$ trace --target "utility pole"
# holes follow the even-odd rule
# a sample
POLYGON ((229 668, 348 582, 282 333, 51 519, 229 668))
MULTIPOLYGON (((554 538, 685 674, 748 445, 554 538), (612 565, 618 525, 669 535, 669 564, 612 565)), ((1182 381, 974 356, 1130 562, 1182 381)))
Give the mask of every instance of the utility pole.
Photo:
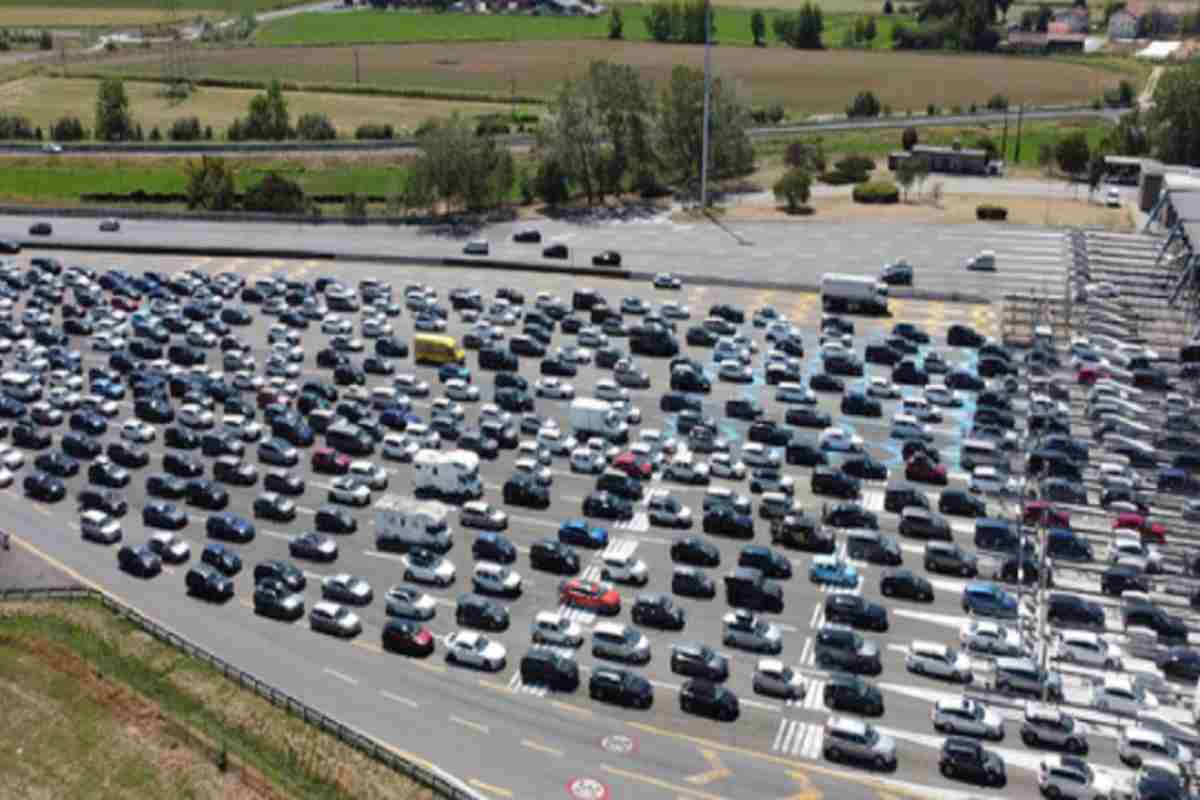
POLYGON ((1004 111, 1004 120, 1002 138, 1002 144, 1000 149, 1001 159, 1002 162, 1007 162, 1008 156, 1007 149, 1008 127, 1008 109, 1006 104, 1004 111))
POLYGON ((702 124, 702 153, 700 199, 701 209, 706 209, 708 204, 707 191, 708 166, 709 162, 709 126, 711 78, 711 3, 705 0, 705 47, 704 70, 704 86, 702 124))
POLYGON ((1016 136, 1016 141, 1013 162, 1015 164, 1019 164, 1020 158, 1022 121, 1023 117, 1023 104, 1021 104, 1018 110, 1018 114, 1016 136))
POLYGON ((355 83, 357 86, 360 82, 360 60, 358 47, 353 50, 354 55, 355 77, 355 83))

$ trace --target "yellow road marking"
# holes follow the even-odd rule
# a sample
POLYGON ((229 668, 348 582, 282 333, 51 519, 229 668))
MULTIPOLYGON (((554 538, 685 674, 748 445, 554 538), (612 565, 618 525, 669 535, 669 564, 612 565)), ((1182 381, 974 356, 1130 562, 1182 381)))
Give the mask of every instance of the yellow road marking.
POLYGON ((473 786, 480 789, 502 797, 512 797, 513 793, 509 790, 486 783, 476 779, 472 779, 467 782, 473 786))
POLYGON ((643 783, 669 791, 676 792, 682 797, 695 798, 699 800, 725 800, 721 796, 708 793, 673 784, 669 782, 644 774, 615 768, 608 765, 603 764, 599 767, 604 771, 616 776, 643 783))
POLYGON ((558 701, 551 701, 552 705, 562 710, 589 716, 593 714, 592 710, 569 703, 558 701))
POLYGON ((479 683, 481 686, 501 692, 508 692, 510 691, 508 687, 486 679, 479 679, 479 683))
POLYGON ((706 771, 684 778, 689 784, 702 786, 732 776, 732 771, 721 762, 719 752, 708 749, 701 749, 700 753, 710 768, 706 771))
POLYGON ((822 800, 823 796, 823 792, 816 788, 809 777, 805 772, 798 770, 789 771, 789 776, 799 784, 800 790, 798 793, 791 795, 784 800, 822 800))
POLYGON ((457 716, 451 715, 449 718, 452 722, 475 730, 481 733, 488 734, 490 729, 486 726, 479 723, 464 719, 457 716))
POLYGON ((563 751, 538 743, 528 739, 525 739, 520 743, 527 748, 559 757, 563 756, 563 751))

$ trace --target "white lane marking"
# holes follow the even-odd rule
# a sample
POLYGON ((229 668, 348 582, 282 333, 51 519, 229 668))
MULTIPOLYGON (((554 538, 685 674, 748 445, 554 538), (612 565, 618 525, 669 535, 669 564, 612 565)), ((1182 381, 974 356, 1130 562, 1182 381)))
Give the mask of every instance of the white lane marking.
POLYGON ((325 667, 324 672, 332 676, 349 684, 354 685, 358 685, 358 680, 350 676, 338 671, 325 667))
POLYGON ((399 696, 385 690, 380 692, 381 695, 393 701, 410 707, 414 709, 419 708, 419 704, 412 700, 404 697, 399 696))

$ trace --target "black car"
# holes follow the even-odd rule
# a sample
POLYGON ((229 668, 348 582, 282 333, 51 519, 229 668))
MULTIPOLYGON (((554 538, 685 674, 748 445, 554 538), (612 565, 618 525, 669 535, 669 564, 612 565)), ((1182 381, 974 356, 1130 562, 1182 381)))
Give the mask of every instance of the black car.
POLYGON ((592 261, 593 266, 612 267, 616 267, 621 265, 621 256, 617 251, 609 250, 605 250, 593 256, 592 261))
POLYGON ((569 377, 573 377, 577 375, 578 370, 575 364, 564 359, 561 355, 555 354, 542 360, 540 367, 540 374, 547 376, 569 377))
POLYGON ((79 473, 80 465, 77 460, 61 452, 53 452, 40 454, 34 461, 35 468, 50 475, 61 478, 70 478, 79 473))
POLYGON ((634 624, 665 630, 679 631, 684 628, 686 621, 686 615, 683 609, 675 605, 670 596, 662 593, 646 593, 637 596, 631 611, 631 619, 634 624))
POLYGON ((882 404, 879 399, 867 395, 863 390, 853 390, 842 397, 840 409, 842 414, 878 418, 883 416, 882 404))
POLYGON ((128 503, 121 494, 110 489, 102 489, 87 487, 78 492, 77 499, 81 511, 98 510, 113 517, 123 517, 128 511, 128 503))
POLYGON ((745 311, 741 307, 726 303, 719 303, 710 307, 708 316, 721 318, 734 325, 742 325, 745 321, 745 311))
POLYGON ((785 424, 799 427, 823 429, 832 426, 832 418, 829 413, 813 406, 791 406, 785 412, 785 424))
POLYGON ((190 568, 186 576, 186 586, 189 594, 207 600, 216 602, 225 601, 234 595, 233 581, 215 568, 206 564, 198 564, 190 568))
POLYGON ((715 332, 702 326, 693 326, 686 331, 685 338, 686 343, 690 346, 705 347, 714 347, 720 336, 715 332))
POLYGON ((832 710, 849 712, 866 716, 883 717, 885 707, 882 693, 875 685, 854 674, 842 672, 830 673, 823 690, 823 699, 825 706, 832 710))
POLYGON ((29 235, 48 236, 52 234, 52 226, 47 222, 37 222, 30 226, 29 231, 29 235))
POLYGON ((248 464, 233 456, 226 456, 217 459, 213 464, 213 478, 218 481, 237 486, 252 486, 257 482, 258 474, 253 465, 248 464))
POLYGON ((146 449, 128 442, 117 441, 109 444, 106 453, 109 459, 116 464, 128 468, 140 468, 149 464, 150 456, 146 449))
POLYGON ((1193 685, 1200 679, 1200 651, 1184 646, 1176 646, 1171 648, 1156 659, 1156 664, 1166 677, 1173 679, 1181 680, 1193 685))
POLYGON ((204 474, 203 463, 184 453, 167 452, 162 457, 162 467, 166 473, 183 478, 194 478, 204 474))
POLYGON ((164 434, 164 443, 166 447, 171 448, 187 450, 193 450, 200 447, 200 435, 190 429, 179 426, 172 426, 165 429, 164 434))
POLYGON ((631 671, 605 666, 597 666, 593 670, 589 679, 589 696, 594 700, 641 709, 650 708, 653 703, 653 687, 647 679, 631 671))
POLYGON ((861 480, 836 469, 828 467, 818 467, 813 470, 811 481, 811 489, 814 494, 834 496, 846 499, 852 499, 858 497, 861 492, 861 480))
POLYGON ((630 501, 610 492, 604 491, 592 491, 583 501, 582 512, 585 517, 595 517, 623 521, 631 520, 633 516, 633 506, 630 501))
POLYGON ((1160 642, 1169 643, 1182 643, 1187 641, 1189 630, 1185 622, 1178 616, 1171 614, 1149 602, 1128 603, 1123 609, 1123 626, 1127 628, 1136 626, 1148 628, 1155 631, 1160 642))
POLYGON ((255 527, 252 522, 232 513, 220 513, 209 516, 206 522, 206 532, 209 538, 243 544, 248 543, 254 540, 256 533, 255 527))
MULTIPOLYGON (((794 432, 788 427, 775 420, 758 420, 751 423, 747 435, 748 441, 757 442, 770 446, 784 446, 792 439, 794 432)), ((727 408, 726 416, 731 416, 727 408)))
POLYGON ((36 500, 53 503, 62 500, 66 494, 65 484, 58 478, 43 472, 34 472, 25 477, 23 486, 26 496, 36 500))
MULTIPOLYGON (((1069 593, 1051 593, 1048 598, 1047 617, 1051 623, 1067 627, 1087 627, 1103 629, 1107 623, 1103 607, 1097 603, 1069 593)), ((1134 618, 1128 613, 1130 609, 1126 609, 1126 618, 1134 618)), ((1132 624, 1127 621, 1126 625, 1132 624)))
POLYGON ((203 550, 201 556, 201 562, 215 568, 225 576, 232 576, 238 573, 242 567, 242 562, 240 557, 236 552, 220 543, 209 543, 203 550))
POLYGON ((716 585, 714 580, 702 570, 688 566, 679 566, 673 570, 671 586, 671 591, 675 594, 682 596, 704 599, 710 599, 716 596, 716 585))
POLYGON ((11 433, 12 442, 15 446, 32 450, 42 450, 50 447, 52 443, 52 436, 49 432, 29 423, 20 422, 13 426, 11 433))
POLYGON ((704 512, 702 523, 702 529, 705 533, 746 539, 754 537, 754 525, 753 518, 747 514, 740 514, 734 509, 727 506, 723 506, 704 512))
POLYGON ((185 500, 190 505, 207 510, 218 511, 222 510, 229 505, 229 494, 224 488, 206 479, 194 479, 187 482, 185 500))
POLYGON ((306 586, 307 580, 303 572, 293 564, 280 560, 267 560, 257 564, 254 571, 254 579, 256 583, 268 580, 277 581, 284 585, 291 592, 303 591, 306 586))
POLYGON ((824 372, 817 372, 810 376, 809 383, 809 387, 814 391, 837 393, 842 393, 845 388, 844 381, 834 375, 824 372))
POLYGON ((146 505, 143 509, 143 526, 151 528, 157 528, 167 530, 180 530, 187 526, 188 520, 187 515, 173 504, 157 502, 146 505))
POLYGON ((496 532, 488 531, 479 534, 472 546, 472 555, 475 560, 482 560, 491 561, 503 564, 510 564, 515 562, 517 557, 517 549, 506 536, 496 532))
POLYGON ((768 547, 760 545, 747 545, 740 550, 737 563, 739 567, 748 567, 760 570, 767 578, 788 580, 792 575, 792 566, 790 560, 768 547))
POLYGON ((934 598, 933 586, 926 578, 917 575, 907 569, 894 569, 885 571, 881 578, 880 591, 885 597, 897 597, 925 602, 932 602, 934 598))
POLYGON ((63 454, 71 458, 89 460, 96 458, 102 453, 102 447, 99 441, 85 434, 76 431, 72 431, 63 435, 60 443, 63 454))
POLYGON ((149 496, 170 499, 181 499, 187 492, 186 482, 178 476, 168 474, 155 474, 147 477, 145 485, 146 492, 149 496))
POLYGON ((680 710, 686 713, 708 716, 721 721, 733 721, 739 716, 739 705, 738 698, 732 691, 710 681, 698 678, 693 678, 684 682, 679 695, 680 710))
POLYGON ((1126 592, 1150 593, 1150 583, 1143 571, 1132 565, 1126 564, 1117 564, 1107 568, 1101 575, 1100 581, 1102 593, 1112 596, 1119 596, 1126 592))
POLYGON ((547 509, 550 504, 550 497, 549 490, 538 482, 533 476, 526 473, 518 473, 507 480, 503 487, 503 500, 506 504, 515 505, 539 509, 547 509))
POLYGON ((161 572, 162 566, 161 559, 146 543, 135 547, 130 545, 123 545, 118 552, 117 559, 119 569, 137 577, 148 578, 154 577, 161 572))
POLYGON ((266 473, 263 478, 263 490, 273 492, 286 496, 298 496, 304 493, 306 486, 305 480, 301 477, 282 470, 277 470, 266 473))
POLYGON ((670 555, 673 562, 687 565, 705 567, 716 567, 720 565, 720 551, 712 544, 697 536, 690 536, 677 539, 671 544, 670 555))
POLYGON ((842 473, 861 480, 869 480, 886 481, 888 477, 888 468, 884 463, 866 454, 848 456, 841 464, 842 473))
POLYGON ((458 597, 455 615, 456 621, 460 626, 499 632, 505 630, 509 627, 510 621, 508 610, 501 604, 493 600, 477 594, 463 594, 458 597))
POLYGON ((970 327, 962 324, 952 324, 947 331, 947 346, 977 348, 984 344, 987 338, 970 327))
POLYGON ((878 531, 878 519, 875 513, 867 510, 857 503, 841 503, 831 507, 822 507, 822 523, 835 528, 843 529, 864 528, 878 531))
POLYGON ((90 483, 111 488, 123 488, 131 482, 131 477, 128 470, 110 461, 100 460, 90 464, 88 471, 88 478, 90 483))
POLYGON ((958 736, 950 736, 944 740, 939 760, 939 770, 944 777, 955 780, 962 780, 1000 788, 1006 784, 1006 775, 1004 762, 998 755, 986 749, 976 740, 958 736))
POLYGON ((836 593, 825 596, 824 611, 826 621, 832 623, 844 623, 857 628, 862 628, 882 632, 888 630, 889 623, 887 610, 882 606, 857 595, 845 593, 836 593))
POLYGON ((967 491, 959 489, 947 489, 942 491, 938 501, 938 510, 943 514, 971 517, 986 517, 986 505, 985 501, 967 491))
POLYGON ((576 575, 580 568, 580 560, 574 549, 553 539, 542 539, 531 545, 529 554, 530 566, 535 569, 561 575, 576 575))
POLYGON ((318 508, 314 516, 314 528, 321 533, 344 534, 351 534, 357 531, 357 521, 348 509, 332 504, 325 504, 318 508))
POLYGON ((569 257, 569 251, 567 245, 560 243, 556 243, 546 246, 542 251, 543 258, 566 259, 569 257))
POLYGON ((91 436, 102 436, 107 430, 107 423, 104 417, 92 411, 81 410, 73 413, 69 419, 69 427, 74 431, 91 436))

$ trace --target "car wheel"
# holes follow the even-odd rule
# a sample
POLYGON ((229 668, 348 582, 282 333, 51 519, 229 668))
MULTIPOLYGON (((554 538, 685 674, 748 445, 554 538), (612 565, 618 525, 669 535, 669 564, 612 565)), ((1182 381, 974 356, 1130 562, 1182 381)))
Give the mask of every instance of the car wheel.
POLYGON ((840 761, 841 755, 837 747, 831 746, 825 750, 825 757, 831 761, 840 761))
POLYGON ((944 763, 941 767, 941 771, 944 776, 948 778, 953 778, 956 771, 953 764, 948 763, 944 763))
POLYGON ((945 733, 948 729, 946 725, 942 722, 935 721, 934 724, 935 731, 941 733, 945 733))
POLYGON ((889 583, 884 583, 881 587, 881 593, 885 596, 892 596, 893 592, 894 591, 889 583))
POLYGON ((411 570, 406 570, 403 576, 405 581, 413 582, 414 576, 411 570))
POLYGON ((887 759, 882 756, 876 756, 874 760, 874 764, 877 770, 882 771, 887 768, 889 763, 887 759))

